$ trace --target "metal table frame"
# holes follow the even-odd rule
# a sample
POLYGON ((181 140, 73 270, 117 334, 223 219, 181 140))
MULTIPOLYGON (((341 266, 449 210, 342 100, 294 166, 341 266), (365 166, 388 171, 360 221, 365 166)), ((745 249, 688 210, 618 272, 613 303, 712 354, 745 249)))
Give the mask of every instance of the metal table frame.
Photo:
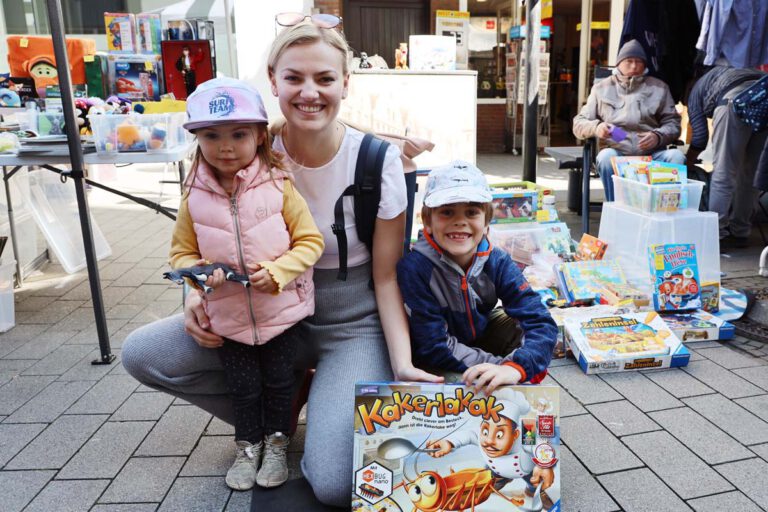
MULTIPOLYGON (((13 254, 16 261, 16 277, 19 287, 23 284, 21 265, 18 248, 12 200, 9 180, 22 168, 40 167, 59 174, 63 184, 70 177, 75 179, 75 185, 79 179, 92 186, 120 196, 147 207, 175 220, 174 209, 167 208, 157 203, 118 190, 86 178, 83 171, 64 169, 55 166, 71 163, 69 155, 32 154, 0 155, 0 166, 2 166, 13 254)), ((88 274, 90 285, 101 354, 94 364, 110 364, 115 356, 111 353, 101 290, 100 279, 95 259, 95 250, 92 237, 83 236, 83 244, 88 265, 88 274)), ((181 187, 185 178, 185 169, 184 160, 191 152, 193 145, 187 144, 169 152, 146 153, 86 154, 83 159, 83 164, 173 163, 177 168, 181 187)), ((77 193, 78 208, 81 224, 85 221, 90 232, 89 211, 86 196, 77 193)))

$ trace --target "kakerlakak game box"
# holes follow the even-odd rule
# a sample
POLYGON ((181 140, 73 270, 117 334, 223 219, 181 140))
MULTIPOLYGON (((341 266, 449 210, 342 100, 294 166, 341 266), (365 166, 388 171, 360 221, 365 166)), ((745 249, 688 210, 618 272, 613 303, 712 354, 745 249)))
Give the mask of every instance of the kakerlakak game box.
POLYGON ((505 386, 488 396, 462 385, 444 384, 367 382, 357 384, 355 409, 352 512, 428 512, 451 511, 502 512, 561 511, 559 399, 558 388, 554 386, 505 386))

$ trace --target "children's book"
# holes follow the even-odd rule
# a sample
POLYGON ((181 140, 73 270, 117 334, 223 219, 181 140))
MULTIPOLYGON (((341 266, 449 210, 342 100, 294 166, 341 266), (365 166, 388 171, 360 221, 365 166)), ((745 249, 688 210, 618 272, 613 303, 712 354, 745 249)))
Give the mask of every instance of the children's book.
POLYGON ((356 385, 351 510, 358 512, 413 512, 462 511, 488 512, 557 511, 561 509, 561 449, 558 387, 545 385, 501 387, 491 395, 479 394, 465 385, 386 382, 361 382, 356 385), (536 484, 527 483, 534 474, 542 476, 536 484))
POLYGON ((542 249, 550 252, 558 256, 564 261, 572 261, 574 253, 574 244, 571 238, 568 226, 562 222, 558 222, 544 225, 545 230, 542 236, 542 249))
POLYGON ((618 156, 610 158, 614 173, 618 176, 628 179, 645 183, 649 183, 647 170, 648 165, 651 161, 651 156, 618 156))
POLYGON ((690 358, 690 353, 656 312, 623 313, 612 316, 591 316, 567 318, 564 324, 569 345, 585 374, 681 366, 686 366, 690 358))
POLYGON ((718 312, 720 299, 720 281, 708 281, 701 283, 701 289, 702 309, 707 312, 714 313, 718 312))
POLYGON ((701 308, 702 304, 695 246, 694 244, 658 244, 649 246, 649 261, 652 284, 652 294, 655 311, 681 311, 701 308))
POLYGON ((561 267, 562 283, 565 288, 563 292, 570 302, 591 302, 599 298, 602 289, 609 284, 626 284, 626 278, 617 260, 592 260, 590 261, 578 261, 564 263, 561 267))
POLYGON ((687 166, 683 164, 677 164, 658 161, 653 161, 648 164, 648 176, 650 184, 687 184, 687 166))
POLYGON ((584 233, 577 247, 575 259, 580 260, 601 260, 603 257, 607 248, 607 244, 598 238, 586 233, 584 233))
POLYGON ((735 329, 734 325, 715 316, 705 311, 699 310, 683 313, 672 313, 664 314, 663 318, 668 326, 683 342, 688 341, 717 340, 728 340, 733 338, 735 334, 735 329))

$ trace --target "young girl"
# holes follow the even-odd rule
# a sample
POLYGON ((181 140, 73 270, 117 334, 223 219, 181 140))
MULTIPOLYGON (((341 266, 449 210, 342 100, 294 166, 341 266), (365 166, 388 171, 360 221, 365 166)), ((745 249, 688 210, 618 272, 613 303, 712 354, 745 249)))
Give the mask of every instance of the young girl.
POLYGON ((243 82, 228 78, 219 78, 202 83, 187 101, 188 122, 183 127, 197 135, 199 145, 173 234, 170 262, 173 268, 192 266, 202 260, 227 264, 237 272, 249 274, 250 288, 226 280, 219 268, 206 283, 215 289, 203 302, 211 331, 222 338, 218 351, 234 403, 235 421, 236 459, 227 474, 226 483, 235 490, 248 490, 256 483, 264 488, 282 485, 288 477, 286 453, 289 440, 292 382, 295 350, 294 327, 300 320, 314 313, 314 291, 311 268, 323 252, 324 243, 305 202, 289 180, 279 157, 271 151, 267 131, 267 118, 260 94, 243 82), (257 472, 262 450, 265 459, 257 472))

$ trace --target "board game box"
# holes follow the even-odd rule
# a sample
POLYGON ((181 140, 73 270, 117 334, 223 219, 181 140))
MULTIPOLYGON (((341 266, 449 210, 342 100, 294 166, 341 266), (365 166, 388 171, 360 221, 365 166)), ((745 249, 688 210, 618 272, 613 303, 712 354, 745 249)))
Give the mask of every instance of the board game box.
POLYGON ((588 260, 584 261, 567 262, 561 265, 558 271, 561 278, 560 283, 563 294, 570 303, 577 302, 593 302, 599 298, 606 285, 617 285, 626 284, 626 278, 617 260, 588 260))
POLYGON ((656 244, 649 246, 649 257, 650 273, 652 281, 652 293, 654 309, 658 311, 677 311, 694 310, 702 307, 701 293, 695 246, 694 244, 656 244))
POLYGON ((690 353, 657 313, 652 312, 625 313, 609 316, 591 316, 567 318, 564 323, 565 331, 569 345, 583 371, 587 374, 685 366, 689 363, 690 353))
POLYGON ((668 326, 683 342, 690 341, 715 340, 728 340, 733 338, 735 334, 735 329, 734 325, 715 316, 705 311, 699 310, 683 313, 674 313, 664 314, 663 318, 668 326))
POLYGON ((538 193, 534 190, 505 191, 505 192, 494 191, 492 195, 492 202, 494 211, 492 223, 500 223, 531 222, 536 220, 536 212, 538 208, 538 193))
POLYGON ((561 486, 560 457, 559 395, 557 386, 509 386, 497 389, 491 396, 480 395, 464 385, 365 382, 356 384, 354 440, 352 512, 424 512, 473 510, 477 512, 532 511, 560 511, 561 486))

